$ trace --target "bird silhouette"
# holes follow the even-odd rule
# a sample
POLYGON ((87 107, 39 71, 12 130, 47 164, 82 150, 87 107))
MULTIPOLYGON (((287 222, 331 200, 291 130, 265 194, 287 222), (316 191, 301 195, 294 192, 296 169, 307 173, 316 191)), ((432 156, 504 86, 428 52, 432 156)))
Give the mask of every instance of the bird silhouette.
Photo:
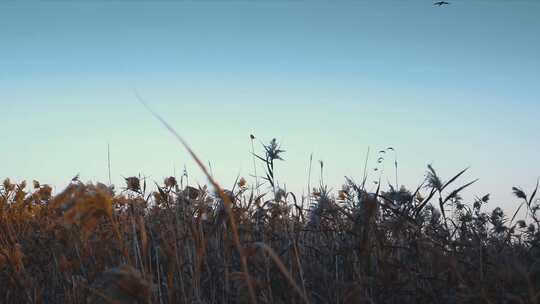
POLYGON ((451 3, 444 1, 438 1, 437 3, 436 1, 433 5, 441 6, 444 5, 448 5, 451 3))

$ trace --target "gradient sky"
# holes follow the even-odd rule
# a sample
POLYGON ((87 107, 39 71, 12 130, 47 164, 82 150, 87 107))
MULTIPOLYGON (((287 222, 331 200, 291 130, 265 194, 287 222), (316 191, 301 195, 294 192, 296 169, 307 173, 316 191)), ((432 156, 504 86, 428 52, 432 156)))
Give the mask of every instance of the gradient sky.
MULTIPOLYGON (((285 161, 277 165, 278 182, 300 192, 306 183, 309 154, 325 163, 324 181, 339 189, 345 175, 360 179, 367 148, 377 150, 391 145, 397 150, 400 182, 412 188, 422 181, 427 163, 432 163, 444 178, 467 166, 472 166, 462 182, 480 178, 465 198, 491 193, 495 203, 510 209, 517 205, 510 188, 519 184, 530 192, 540 174, 539 152, 540 108, 540 1, 483 0, 454 1, 447 7, 433 7, 431 1, 115 1, 0 1, 0 98, 1 114, 0 178, 38 180, 61 187, 78 172, 84 181, 95 180, 107 181, 107 142, 111 145, 113 183, 120 183, 123 176, 142 174, 157 182, 186 166, 193 181, 205 182, 192 160, 163 127, 138 103, 134 95, 135 89, 180 132, 204 161, 211 161, 215 177, 228 187, 238 174, 248 177, 252 172, 249 133, 266 142, 275 137, 283 144, 285 161)), ((319 180, 318 170, 313 171, 312 185, 319 180)), ((394 179, 388 167, 385 179, 394 179)))

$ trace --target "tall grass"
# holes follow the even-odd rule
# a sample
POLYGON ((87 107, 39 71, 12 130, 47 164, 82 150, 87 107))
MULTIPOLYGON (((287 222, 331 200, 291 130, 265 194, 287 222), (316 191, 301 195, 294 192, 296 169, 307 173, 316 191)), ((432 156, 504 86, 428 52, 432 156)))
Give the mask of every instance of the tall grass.
MULTIPOLYGON (((530 194, 518 187, 512 188, 519 205, 510 218, 499 207, 487 212, 490 196, 484 195, 466 203, 459 193, 475 181, 458 184, 466 168, 447 180, 440 177, 432 166, 428 166, 426 179, 412 191, 397 184, 397 156, 391 147, 379 154, 394 152, 396 184, 383 188, 378 178, 376 192, 366 191, 367 163, 360 184, 347 177, 340 191, 331 191, 322 178, 323 162, 319 185, 300 197, 281 188, 275 179, 275 161, 281 160, 284 151, 274 139, 257 154, 252 144, 253 158, 265 168, 263 175, 254 177, 252 186, 242 177, 231 190, 221 188, 187 144, 163 119, 154 114, 189 152, 208 178, 211 187, 178 183, 175 177, 168 177, 151 189, 141 177, 127 177, 124 188, 116 189, 112 185, 84 183, 75 177, 64 191, 53 195, 51 187, 34 180, 30 187, 24 182, 15 183, 6 178, 0 188, 0 302, 13 303, 538 303, 540 294, 540 202, 536 197, 538 185, 530 194), (524 219, 516 219, 522 208, 526 210, 524 219)), ((311 158, 308 184, 311 188, 311 158)), ((379 155, 377 165, 385 158, 379 155)))

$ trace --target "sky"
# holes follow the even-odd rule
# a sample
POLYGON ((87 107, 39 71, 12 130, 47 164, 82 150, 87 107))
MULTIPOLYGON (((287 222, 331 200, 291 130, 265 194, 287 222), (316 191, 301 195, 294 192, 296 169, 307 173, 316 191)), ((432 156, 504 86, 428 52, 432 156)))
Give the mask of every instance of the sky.
MULTIPOLYGON (((338 190, 347 176, 360 181, 368 147, 371 151, 368 169, 371 181, 377 179, 380 171, 373 171, 377 151, 392 145, 397 153, 399 183, 414 189, 423 179, 427 164, 432 164, 442 177, 447 179, 465 167, 471 167, 460 181, 480 180, 464 194, 467 201, 490 192, 495 205, 512 211, 518 204, 511 194, 511 186, 520 185, 530 194, 540 173, 539 153, 540 81, 540 1, 484 0, 452 1, 450 5, 435 8, 430 1, 174 1, 4 1, 0 1, 0 102, 1 114, 0 175, 17 181, 37 179, 61 189, 77 173, 83 181, 108 181, 107 148, 110 144, 112 182, 121 186, 123 177, 140 174, 160 183, 166 175, 180 175, 185 167, 193 183, 206 183, 199 169, 178 142, 137 102, 136 91, 183 136, 203 161, 211 163, 214 177, 229 189, 237 174, 252 181, 253 163, 249 134, 256 135, 255 151, 262 154, 262 145, 275 137, 283 145, 285 161, 276 164, 277 181, 300 194, 307 186, 310 154, 314 155, 311 185, 320 181, 319 159, 324 162, 323 181, 338 190)), ((396 178, 387 155, 382 178, 383 184, 396 178)))

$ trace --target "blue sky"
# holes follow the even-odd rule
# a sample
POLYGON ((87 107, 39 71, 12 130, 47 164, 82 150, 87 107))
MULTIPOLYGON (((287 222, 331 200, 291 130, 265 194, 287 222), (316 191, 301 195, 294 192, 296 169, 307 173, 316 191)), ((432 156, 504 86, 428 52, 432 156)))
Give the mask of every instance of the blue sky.
MULTIPOLYGON (((249 133, 266 142, 275 137, 284 145, 286 161, 277 165, 278 181, 299 192, 306 183, 309 154, 325 163, 324 180, 337 189, 346 175, 360 179, 367 148, 395 147, 398 154, 400 182, 414 188, 422 179, 428 162, 447 177, 467 166, 472 166, 464 180, 481 178, 467 196, 492 193, 496 203, 511 209, 515 204, 509 189, 517 184, 531 189, 539 175, 540 59, 540 1, 485 0, 453 1, 448 7, 433 7, 431 1, 116 1, 71 1, 2 1, 0 12, 0 96, 2 137, 0 176, 41 181, 60 187, 79 172, 83 180, 107 180, 107 142, 111 145, 113 182, 120 184, 122 177, 141 173, 159 181, 186 166, 194 181, 206 182, 193 162, 172 137, 136 102, 135 89, 179 131, 205 161, 211 161, 215 176, 228 186, 238 174, 248 177, 252 172, 249 133)), ((388 167, 385 179, 394 179, 388 167)), ((319 176, 313 173, 313 184, 319 176)))

